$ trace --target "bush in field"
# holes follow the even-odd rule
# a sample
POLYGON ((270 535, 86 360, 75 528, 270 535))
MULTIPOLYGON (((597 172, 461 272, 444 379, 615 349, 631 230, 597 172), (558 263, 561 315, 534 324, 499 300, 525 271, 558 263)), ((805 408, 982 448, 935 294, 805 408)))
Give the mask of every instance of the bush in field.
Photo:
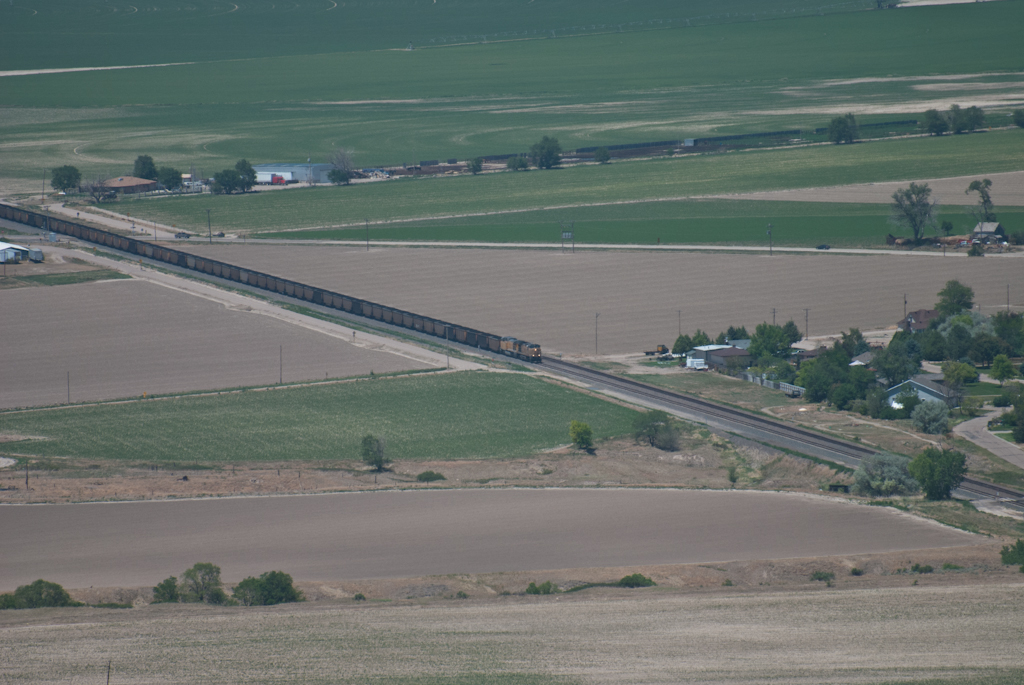
POLYGON ((548 169, 560 165, 561 161, 561 154, 562 150, 557 139, 545 136, 538 142, 531 146, 530 155, 537 167, 541 169, 548 169))
POLYGON ((570 424, 569 434, 573 445, 582 450, 589 452, 593 450, 593 435, 590 426, 586 423, 573 420, 570 424))
POLYGON ((638 414, 633 423, 634 438, 639 443, 645 443, 662 450, 675 450, 678 445, 678 437, 676 429, 671 423, 671 418, 665 411, 653 410, 638 414))
POLYGON ((537 595, 548 595, 560 592, 557 586, 550 581, 546 581, 538 586, 532 581, 525 590, 526 594, 537 595))
POLYGON ((212 563, 200 562, 184 572, 179 579, 178 587, 179 601, 187 603, 203 603, 219 605, 227 603, 228 598, 222 587, 220 575, 221 569, 212 563))
POLYGON ((278 571, 271 571, 262 574, 259 578, 248 577, 236 585, 233 591, 233 597, 241 604, 245 606, 259 606, 302 601, 304 599, 302 593, 293 587, 293 581, 291 575, 278 571))
POLYGON ((649 587, 657 585, 652 579, 639 573, 635 573, 624 577, 618 582, 618 586, 623 587, 630 588, 649 587))
POLYGON ((820 571, 815 571, 810 575, 810 579, 813 581, 830 582, 835 579, 835 573, 828 571, 822 571, 818 570, 820 571))
POLYGON ((594 161, 601 164, 605 164, 609 162, 611 158, 611 155, 606 147, 600 147, 595 150, 594 155, 594 161))
POLYGON ((911 572, 921 574, 928 574, 933 573, 934 569, 931 565, 923 565, 915 563, 911 568, 911 572))
POLYGON ((908 470, 920 485, 928 500, 940 500, 949 498, 952 490, 959 486, 967 470, 965 454, 957 451, 929 447, 913 459, 908 466, 908 470))
POLYGON ((467 162, 467 168, 471 173, 475 175, 480 173, 483 168, 483 157, 477 157, 467 162))
POLYGON ((855 576, 860 576, 864 575, 864 570, 856 567, 852 567, 850 571, 850 575, 855 576))
POLYGON ((949 408, 942 402, 925 401, 914 408, 911 414, 911 419, 915 427, 927 434, 943 434, 948 431, 949 415, 949 408))
POLYGON ((417 480, 420 482, 432 482, 446 479, 442 474, 437 472, 428 470, 421 473, 417 475, 417 480))
POLYGON ((522 156, 514 156, 507 159, 506 167, 513 171, 520 171, 527 170, 529 166, 528 160, 522 156))
POLYGON ((1008 565, 1024 564, 1024 539, 1018 539, 1014 545, 1004 546, 1000 552, 1002 563, 1008 565))
POLYGON ((910 475, 908 468, 910 460, 903 456, 885 453, 879 453, 864 459, 858 467, 854 475, 853 492, 858 495, 887 497, 897 495, 907 495, 917 492, 919 488, 917 481, 910 475))
POLYGON ((55 583, 40 579, 28 585, 19 586, 14 593, 0 594, 0 609, 25 609, 55 607, 71 607, 84 606, 81 602, 73 601, 63 587, 55 583))
POLYGON ((163 581, 153 588, 154 596, 154 603, 171 603, 180 601, 176 577, 172 576, 163 581))

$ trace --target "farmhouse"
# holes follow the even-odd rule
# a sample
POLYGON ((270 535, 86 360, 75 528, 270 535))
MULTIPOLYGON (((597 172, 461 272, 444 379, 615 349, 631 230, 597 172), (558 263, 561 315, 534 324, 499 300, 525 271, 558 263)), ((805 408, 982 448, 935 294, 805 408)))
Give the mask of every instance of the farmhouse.
POLYGON ((939 318, 939 311, 930 309, 923 309, 908 313, 897 325, 905 332, 916 332, 927 329, 932 320, 939 318))
POLYGON ((268 164, 252 165, 257 174, 257 182, 270 183, 272 175, 282 176, 286 182, 294 182, 309 183, 311 178, 313 183, 329 183, 328 174, 334 167, 330 164, 296 163, 272 163, 268 164))
POLYGON ((935 374, 920 374, 908 380, 889 389, 886 394, 886 401, 895 408, 902 408, 897 400, 897 396, 906 391, 912 391, 923 401, 927 401, 948 403, 950 396, 948 389, 939 382, 941 375, 935 374))
POLYGON ((972 231, 972 239, 989 240, 1005 236, 1005 231, 999 222, 979 222, 972 231))
POLYGON ((128 176, 124 176, 104 181, 103 186, 115 192, 125 194, 132 194, 156 190, 157 182, 152 180, 128 176))

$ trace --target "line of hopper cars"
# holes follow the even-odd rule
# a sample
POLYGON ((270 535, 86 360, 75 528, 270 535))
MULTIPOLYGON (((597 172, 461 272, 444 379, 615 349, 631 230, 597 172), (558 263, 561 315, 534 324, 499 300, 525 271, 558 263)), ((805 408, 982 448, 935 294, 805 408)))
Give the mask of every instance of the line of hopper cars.
POLYGON ((435 336, 453 342, 490 351, 533 363, 539 363, 542 357, 540 345, 507 337, 503 337, 326 290, 229 264, 83 225, 76 222, 59 219, 16 207, 0 204, 0 218, 30 225, 167 263, 335 309, 435 336))

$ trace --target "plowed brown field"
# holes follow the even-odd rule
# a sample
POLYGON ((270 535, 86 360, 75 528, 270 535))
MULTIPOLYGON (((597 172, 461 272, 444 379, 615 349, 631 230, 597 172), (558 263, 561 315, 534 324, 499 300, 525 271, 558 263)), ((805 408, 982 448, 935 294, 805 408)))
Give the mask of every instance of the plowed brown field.
POLYGON ((68 372, 72 402, 195 390, 278 383, 281 367, 280 356, 283 345, 283 379, 287 382, 349 376, 426 368, 425 364, 399 356, 353 346, 347 341, 242 309, 233 309, 212 301, 136 279, 10 290, 2 293, 4 321, 0 329, 0 346, 4 359, 0 367, 0 408, 62 403, 68 400, 68 372))
POLYGON ((683 333, 700 328, 714 335, 732 325, 752 326, 771 319, 774 307, 779 325, 792 318, 804 330, 804 308, 809 308, 810 335, 820 335, 856 327, 867 330, 894 326, 904 313, 903 297, 906 292, 910 310, 933 307, 937 293, 948 279, 958 279, 975 289, 976 302, 990 309, 1005 304, 1008 283, 1014 304, 1024 304, 1024 261, 1013 257, 904 257, 900 255, 662 253, 578 252, 461 249, 457 250, 393 248, 364 252, 326 246, 191 246, 196 253, 501 335, 509 335, 540 343, 549 351, 593 354, 595 347, 595 313, 599 313, 597 339, 600 354, 636 352, 676 339, 680 315, 683 333))

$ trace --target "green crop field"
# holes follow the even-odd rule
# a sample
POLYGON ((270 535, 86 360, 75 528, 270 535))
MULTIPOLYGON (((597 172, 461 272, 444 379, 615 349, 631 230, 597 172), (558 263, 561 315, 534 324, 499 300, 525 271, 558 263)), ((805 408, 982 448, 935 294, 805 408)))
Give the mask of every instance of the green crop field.
POLYGON ((567 443, 570 420, 589 422, 597 439, 627 433, 635 411, 528 376, 505 373, 463 372, 419 377, 400 377, 287 389, 85 406, 54 410, 0 414, 0 433, 31 435, 37 439, 4 443, 4 452, 23 455, 151 462, 214 464, 254 461, 329 461, 358 459, 360 439, 369 432, 386 438, 388 457, 405 460, 430 459, 503 458, 529 455, 536 450, 567 443))
MULTIPOLYGON (((41 187, 43 170, 71 162, 88 177, 124 175, 138 154, 151 154, 160 163, 209 175, 243 157, 253 162, 324 160, 335 146, 348 147, 360 167, 523 151, 543 134, 556 135, 565 148, 821 126, 837 113, 852 110, 866 123, 916 118, 938 98, 986 106, 992 124, 1006 122, 1007 105, 1020 100, 1018 72, 1024 69, 1016 28, 1024 23, 1024 3, 1015 1, 807 16, 799 2, 735 0, 713 3, 594 4, 566 1, 538 4, 532 21, 522 22, 510 4, 462 3, 480 8, 502 6, 485 20, 513 24, 521 31, 566 24, 600 27, 614 13, 624 31, 558 39, 501 41, 408 51, 375 49, 407 45, 407 24, 438 35, 437 25, 416 19, 434 3, 417 3, 400 25, 393 22, 399 2, 358 6, 367 15, 353 23, 366 39, 323 46, 311 38, 313 54, 275 56, 288 49, 291 25, 267 8, 263 30, 235 35, 218 19, 209 22, 229 60, 156 68, 0 77, 1 192, 31 192, 41 187), (728 13, 737 23, 627 31, 629 23, 691 10, 728 13), (771 21, 742 21, 745 12, 754 10, 787 17, 771 21), (276 41, 259 40, 267 31, 282 30, 276 41)), ((201 33, 188 33, 172 19, 145 19, 145 25, 168 34, 126 33, 132 19, 116 14, 86 21, 81 11, 58 21, 51 9, 30 3, 57 24, 77 20, 85 37, 66 27, 74 42, 126 37, 124 43, 107 41, 96 64, 202 60, 212 57, 195 46, 201 33), (159 55, 142 60, 134 40, 149 40, 159 55)), ((18 22, 2 22, 20 8, 0 7, 6 55, 21 67, 52 65, 42 46, 18 51, 18 22)), ((242 17, 248 5, 227 16, 242 17)))
MULTIPOLYGON (((109 208, 166 224, 206 231, 208 208, 216 229, 253 232, 359 224, 365 219, 377 222, 568 207, 548 215, 571 218, 579 205, 646 201, 641 204, 588 208, 591 217, 606 214, 622 222, 605 232, 605 242, 652 242, 657 236, 670 243, 691 239, 693 229, 654 222, 637 236, 627 219, 706 218, 695 203, 675 203, 665 211, 657 200, 736 192, 836 185, 1024 169, 1024 129, 980 134, 880 141, 847 146, 817 146, 619 162, 546 171, 487 174, 476 176, 411 178, 342 187, 303 188, 241 196, 212 196, 145 199, 111 204, 109 208)), ((787 203, 760 204, 743 211, 738 203, 730 203, 730 210, 751 218, 745 223, 723 218, 725 228, 738 228, 747 235, 736 240, 758 240, 757 208, 836 217, 828 207, 792 210, 787 203)), ((869 235, 885 236, 884 207, 869 210, 859 209, 848 219, 838 219, 850 226, 861 225, 851 240, 859 243, 869 235), (860 222, 867 211, 876 215, 867 227, 860 222)), ((809 220, 794 244, 816 239, 820 227, 809 220)), ((490 239, 488 228, 460 232, 462 238, 490 239)), ((400 231, 403 237, 413 237, 414 228, 388 228, 384 231, 400 231)), ((706 235, 699 242, 735 242, 706 235)), ((772 214, 760 216, 772 222, 772 214)))
MULTIPOLYGON (((836 247, 880 247, 889 233, 901 234, 899 229, 890 223, 888 205, 870 204, 749 201, 740 200, 694 200, 579 207, 394 224, 370 227, 373 240, 406 241, 484 241, 500 243, 540 243, 561 244, 562 222, 572 222, 576 245, 613 244, 693 244, 766 245, 766 223, 772 223, 774 244, 778 246, 816 246, 823 243, 836 247)), ((272 239, 332 240, 361 241, 367 234, 363 227, 347 228, 262 233, 257 237, 272 239)), ((977 222, 962 207, 940 207, 936 222, 951 221, 956 235, 968 233, 977 222)), ((996 208, 999 220, 1008 232, 1024 231, 1024 210, 1015 208, 996 208)))

